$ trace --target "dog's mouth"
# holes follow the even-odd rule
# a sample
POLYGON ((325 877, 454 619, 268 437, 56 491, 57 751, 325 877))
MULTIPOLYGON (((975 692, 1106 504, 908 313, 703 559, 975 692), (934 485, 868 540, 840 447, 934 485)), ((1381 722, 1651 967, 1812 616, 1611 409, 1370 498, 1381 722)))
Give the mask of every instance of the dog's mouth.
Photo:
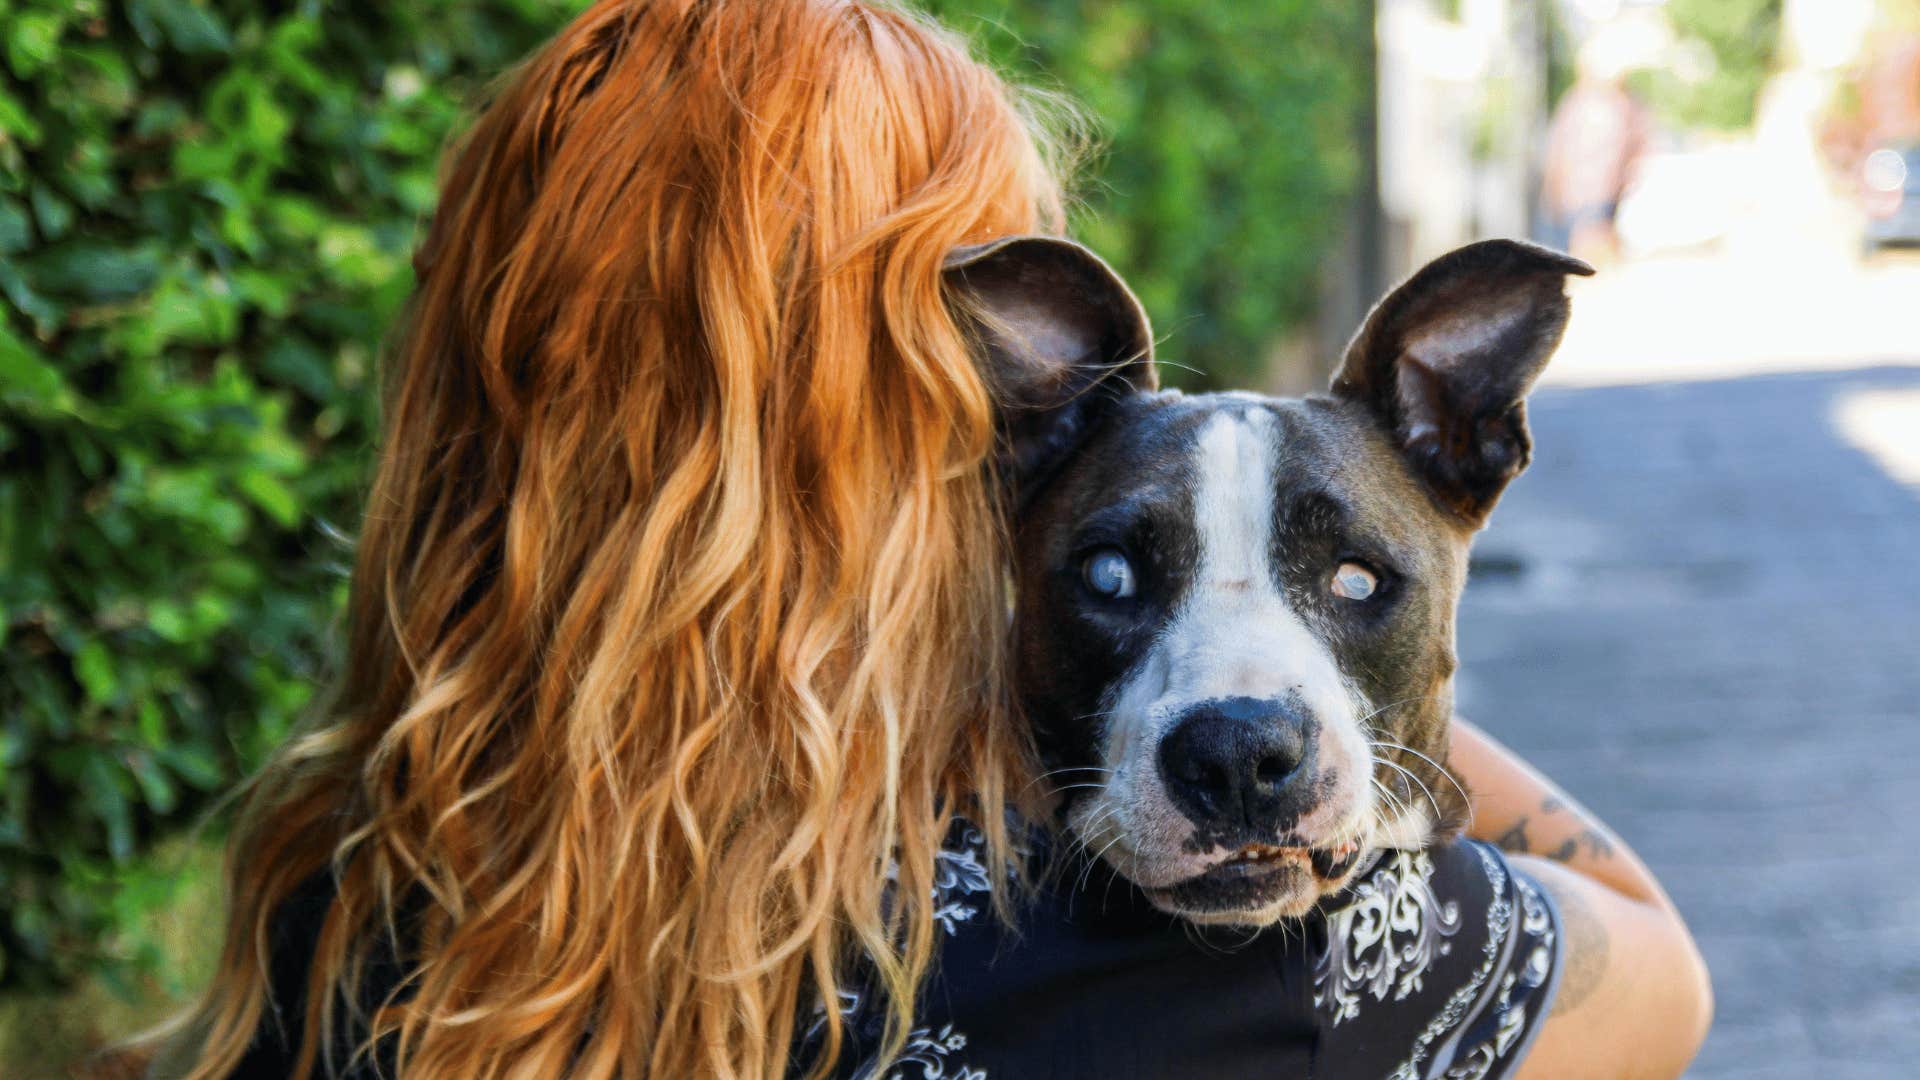
POLYGON ((1232 878, 1256 875, 1286 861, 1298 862, 1304 860, 1316 876, 1324 880, 1338 880, 1360 859, 1361 847, 1357 840, 1348 840, 1330 847, 1250 843, 1230 853, 1196 878, 1216 877, 1232 878))
MULTIPOLYGON (((1319 897, 1354 869, 1364 852, 1360 842, 1349 840, 1326 848, 1255 843, 1235 849, 1200 873, 1171 885, 1143 888, 1148 897, 1162 908, 1202 922, 1235 922, 1278 907, 1292 909, 1319 897)), ((1270 914, 1254 921, 1268 921, 1270 914)))
POLYGON ((1348 871, 1360 857, 1359 841, 1349 840, 1329 848, 1273 845, 1257 843, 1247 845, 1231 853, 1207 873, 1243 874, 1263 868, 1283 859, 1305 858, 1316 875, 1323 879, 1337 879, 1348 871))

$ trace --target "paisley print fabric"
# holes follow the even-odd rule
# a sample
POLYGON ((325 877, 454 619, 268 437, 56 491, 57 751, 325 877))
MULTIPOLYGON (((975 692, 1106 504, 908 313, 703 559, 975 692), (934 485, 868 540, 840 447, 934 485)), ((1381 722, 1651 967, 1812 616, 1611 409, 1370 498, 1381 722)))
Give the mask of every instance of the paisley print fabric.
POLYGON ((1351 889, 1348 903, 1327 915, 1330 943, 1315 965, 1315 1005, 1325 1010, 1333 1024, 1358 1018, 1362 998, 1400 1001, 1422 988, 1424 976, 1436 958, 1447 954, 1460 927, 1459 902, 1439 900, 1432 891, 1433 861, 1426 852, 1390 852, 1373 871, 1351 889))
POLYGON ((1534 883, 1515 872, 1494 847, 1468 842, 1429 852, 1393 852, 1347 892, 1347 900, 1327 914, 1327 948, 1316 957, 1315 1006, 1329 1027, 1322 1051, 1330 1076, 1381 1076, 1396 1080, 1481 1080, 1508 1075, 1544 1016, 1557 968, 1559 935, 1550 902, 1534 883), (1398 1029, 1411 1021, 1418 1025, 1399 1043, 1364 1030, 1382 1022, 1398 1029), (1370 1021, 1369 1011, 1390 1003, 1387 1017, 1370 1021))

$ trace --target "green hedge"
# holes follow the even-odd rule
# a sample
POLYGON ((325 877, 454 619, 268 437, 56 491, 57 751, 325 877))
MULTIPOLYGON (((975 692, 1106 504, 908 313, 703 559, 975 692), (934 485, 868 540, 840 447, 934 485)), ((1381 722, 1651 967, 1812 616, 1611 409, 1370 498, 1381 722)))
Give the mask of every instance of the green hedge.
POLYGON ((370 434, 376 343, 409 288, 409 251, 432 200, 438 147, 484 79, 549 33, 567 6, 552 2, 275 4, 141 0, 124 3, 0 0, 0 288, 8 307, 0 332, 0 759, 0 961, 4 986, 64 981, 95 962, 102 937, 140 907, 167 897, 166 876, 133 856, 201 810, 286 731, 310 699, 340 598, 370 434))
MULTIPOLYGON (((372 434, 374 367, 381 336, 410 287, 408 256, 432 201, 438 150, 483 83, 559 25, 576 5, 550 0, 256 3, 237 0, 0 1, 0 594, 0 987, 43 986, 153 951, 117 932, 172 895, 168 873, 141 855, 197 817, 280 737, 310 701, 331 642, 372 434)), ((1138 281, 1175 358, 1235 381, 1254 374, 1273 335, 1308 310, 1320 259, 1351 180, 1363 6, 1271 1, 1252 5, 1136 0, 1013 4, 954 0, 932 6, 1023 76, 1045 71, 1105 121, 1112 147, 1088 192, 1082 231, 1138 281)))
POLYGON ((1361 163, 1357 141, 1373 42, 1372 3, 1313 0, 933 0, 925 6, 980 43, 1003 66, 1035 85, 1060 87, 1090 110, 1109 140, 1084 186, 1077 231, 1120 268, 1153 316, 1173 381, 1192 387, 1258 383, 1280 332, 1311 316, 1330 243, 1341 226, 1361 163))

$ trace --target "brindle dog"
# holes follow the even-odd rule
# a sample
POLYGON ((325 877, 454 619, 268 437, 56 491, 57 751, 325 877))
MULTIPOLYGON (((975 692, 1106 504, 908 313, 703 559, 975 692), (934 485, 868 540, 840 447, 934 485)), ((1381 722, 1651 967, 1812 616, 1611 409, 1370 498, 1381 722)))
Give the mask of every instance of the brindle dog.
POLYGON ((1558 343, 1568 316, 1564 277, 1592 269, 1565 255, 1513 240, 1476 243, 1432 262, 1378 304, 1354 339, 1328 392, 1300 398, 1156 392, 1150 325, 1127 286, 1093 254, 1062 239, 1021 237, 958 251, 947 261, 949 295, 973 328, 1002 413, 1000 469, 1009 488, 1017 563, 1016 680, 1068 829, 1162 908, 1196 922, 1260 925, 1305 912, 1381 848, 1420 847, 1464 822, 1466 794, 1444 773, 1455 664, 1455 613, 1471 538, 1531 452, 1523 398, 1558 343))

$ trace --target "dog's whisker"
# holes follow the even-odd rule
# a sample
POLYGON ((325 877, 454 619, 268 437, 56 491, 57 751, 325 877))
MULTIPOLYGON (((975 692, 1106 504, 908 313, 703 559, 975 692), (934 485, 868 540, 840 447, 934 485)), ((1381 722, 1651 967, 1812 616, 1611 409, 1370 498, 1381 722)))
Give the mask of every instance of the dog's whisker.
POLYGON ((1385 748, 1408 753, 1425 762, 1437 770, 1441 776, 1451 783, 1467 804, 1471 806, 1471 798, 1465 789, 1447 768, 1421 752, 1399 744, 1374 740, 1373 745, 1378 748, 1385 748))
MULTIPOLYGON (((1411 809, 1407 802, 1388 788, 1378 778, 1369 777, 1370 782, 1386 803, 1390 812, 1397 818, 1409 813, 1411 809)), ((1376 827, 1384 822, 1376 821, 1376 827)))
POLYGON ((1418 786, 1427 799, 1437 821, 1445 816, 1438 804, 1437 799, 1431 790, 1418 775, 1406 767, 1385 758, 1376 756, 1374 760, 1379 764, 1393 770, 1402 777, 1402 784, 1411 783, 1418 786))
POLYGON ((1406 698, 1380 706, 1359 719, 1359 723, 1364 723, 1392 708, 1427 699, 1433 695, 1418 695, 1406 698))
POLYGON ((1418 785, 1429 801, 1430 806, 1433 810, 1436 821, 1443 816, 1435 798, 1430 789, 1414 774, 1403 766, 1383 758, 1377 758, 1373 759, 1379 764, 1394 770, 1418 785))
POLYGON ((1112 773, 1118 770, 1109 767, 1094 765, 1075 765, 1049 770, 1038 775, 1043 778, 1067 773, 1086 772, 1112 773))
POLYGON ((1118 770, 1101 766, 1069 766, 1044 772, 1032 778, 1022 789, 1022 793, 1033 786, 1053 777, 1065 774, 1086 773, 1112 774, 1118 770))
MULTIPOLYGON (((1090 875, 1093 869, 1104 855, 1123 838, 1123 833, 1116 832, 1113 838, 1100 850, 1088 864, 1085 874, 1090 875)), ((1102 903, 1102 910, 1104 911, 1109 897, 1113 879, 1117 875, 1109 873, 1107 889, 1103 890, 1102 903)))
POLYGON ((1105 787, 1104 782, 1084 782, 1086 783, 1065 784, 1048 790, 1042 797, 1049 799, 1059 796, 1069 791, 1078 790, 1099 790, 1105 787))
POLYGON ((1091 842, 1099 838, 1102 826, 1118 814, 1121 808, 1118 804, 1111 804, 1087 821, 1069 830, 1069 856, 1089 854, 1091 842))
MULTIPOLYGON (((1092 873, 1105 853, 1118 843, 1122 837, 1122 833, 1116 832, 1113 836, 1100 850, 1089 858, 1080 876, 1077 880, 1073 891, 1077 893, 1084 888, 1092 873)), ((1104 908, 1105 900, 1104 894, 1102 902, 1104 908)))
POLYGON ((1416 772, 1394 761, 1378 757, 1374 759, 1381 765, 1392 770, 1403 778, 1402 785, 1411 806, 1412 792, 1406 785, 1410 784, 1418 789, 1427 798, 1430 808, 1434 810, 1436 817, 1440 814, 1440 809, 1432 790, 1416 772))
POLYGON ((1407 808, 1403 799, 1378 778, 1370 776, 1369 781, 1374 790, 1378 792, 1387 804, 1389 810, 1396 815, 1403 813, 1407 808))

